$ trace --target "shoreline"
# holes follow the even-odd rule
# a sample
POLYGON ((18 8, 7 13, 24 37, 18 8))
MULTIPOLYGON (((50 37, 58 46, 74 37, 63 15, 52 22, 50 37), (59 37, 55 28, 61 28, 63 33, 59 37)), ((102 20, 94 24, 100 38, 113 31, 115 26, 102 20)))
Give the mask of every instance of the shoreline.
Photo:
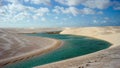
POLYGON ((42 55, 49 52, 50 51, 52 51, 60 47, 61 45, 62 47, 62 41, 60 41, 56 40, 56 43, 53 45, 49 47, 47 47, 41 50, 38 50, 27 53, 17 56, 8 58, 6 59, 0 60, 0 66, 4 66, 5 65, 10 64, 24 60, 34 57, 40 55, 42 55))
MULTIPOLYGON (((61 47, 64 42, 60 40, 50 38, 42 37, 38 37, 38 38, 33 36, 29 36, 19 35, 15 34, 16 37, 23 37, 28 40, 32 43, 31 45, 35 43, 37 41, 44 41, 42 43, 38 43, 35 45, 41 46, 42 45, 42 47, 40 48, 38 48, 35 50, 23 53, 19 55, 19 54, 12 57, 8 57, 0 60, 0 67, 3 67, 7 65, 7 64, 11 64, 17 62, 31 58, 38 55, 42 55, 49 52, 50 51, 52 51, 60 47, 61 47), (30 41, 36 41, 34 43, 30 41), (42 44, 43 43, 44 43, 46 44, 42 44)), ((6 34, 4 33, 8 34, 10 34, 5 32, 2 34, 6 34)))
MULTIPOLYGON (((119 63, 120 63, 120 59, 119 59, 120 58, 120 43, 119 42, 120 42, 120 39, 119 39, 120 38, 120 33, 118 32, 118 33, 111 33, 111 34, 108 33, 103 35, 99 33, 97 33, 97 30, 95 34, 95 30, 93 30, 93 32, 89 30, 91 30, 91 28, 87 27, 88 29, 87 30, 90 31, 89 33, 87 33, 86 34, 84 33, 82 34, 82 33, 79 33, 79 32, 81 28, 80 29, 78 28, 78 29, 76 28, 76 29, 69 29, 68 28, 63 31, 62 34, 82 35, 82 36, 88 36, 89 37, 97 38, 98 39, 104 40, 110 42, 112 44, 109 48, 102 50, 90 54, 84 55, 83 56, 78 56, 79 57, 71 58, 72 59, 62 60, 62 61, 59 61, 54 63, 46 64, 45 65, 37 66, 33 68, 61 68, 61 65, 63 68, 119 68, 120 66, 119 63), (90 34, 90 32, 92 33, 90 34), (75 33, 75 32, 77 32, 75 33), (78 32, 78 33, 77 33, 78 32), (118 58, 118 59, 117 59, 118 58), (117 60, 116 60, 117 59, 117 60)), ((106 28, 104 32, 106 32, 107 29, 106 28)), ((99 28, 99 27, 96 27, 94 28, 95 29, 95 28, 99 28)), ((85 29, 82 29, 84 31, 85 29)), ((115 29, 115 28, 112 28, 115 29)), ((102 29, 100 28, 100 29, 102 29)), ((93 28, 93 27, 92 27, 93 28)), ((119 29, 118 29, 119 30, 119 29)))

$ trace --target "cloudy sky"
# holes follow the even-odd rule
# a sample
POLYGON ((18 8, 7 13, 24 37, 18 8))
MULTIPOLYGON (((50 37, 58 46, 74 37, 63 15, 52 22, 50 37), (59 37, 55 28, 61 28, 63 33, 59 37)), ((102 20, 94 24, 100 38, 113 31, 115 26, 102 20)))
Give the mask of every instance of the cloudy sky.
POLYGON ((114 25, 120 25, 120 0, 0 0, 0 27, 71 27, 88 26, 97 26, 114 25))

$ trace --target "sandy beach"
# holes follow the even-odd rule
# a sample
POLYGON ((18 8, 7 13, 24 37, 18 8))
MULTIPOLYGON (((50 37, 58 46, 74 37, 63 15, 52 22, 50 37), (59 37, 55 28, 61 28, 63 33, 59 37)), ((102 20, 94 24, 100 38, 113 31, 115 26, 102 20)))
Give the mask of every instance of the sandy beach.
POLYGON ((61 46, 62 42, 61 44, 62 41, 54 39, 40 37, 28 36, 23 35, 19 35, 13 32, 13 34, 11 31, 11 34, 8 30, 4 29, 0 29, 0 67, 5 66, 5 65, 17 62, 23 60, 39 55, 46 53, 55 49, 56 49, 61 46))
POLYGON ((40 66, 36 66, 35 68, 120 68, 120 64, 119 66, 120 62, 120 27, 118 26, 109 26, 107 27, 90 27, 74 28, 64 28, 66 29, 62 31, 61 34, 66 34, 79 35, 91 37, 104 40, 110 42, 112 44, 111 47, 108 48, 97 52, 82 56, 73 58, 71 59, 69 59, 57 62, 44 65, 40 66))

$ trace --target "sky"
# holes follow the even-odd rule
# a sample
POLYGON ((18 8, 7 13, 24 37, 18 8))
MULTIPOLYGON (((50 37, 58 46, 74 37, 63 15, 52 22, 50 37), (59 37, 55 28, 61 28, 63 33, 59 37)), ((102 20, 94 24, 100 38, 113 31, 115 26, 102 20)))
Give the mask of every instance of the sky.
POLYGON ((46 27, 74 27, 91 26, 120 26, 120 0, 0 0, 0 27, 3 28, 10 28, 8 27, 17 28, 35 28, 46 27))

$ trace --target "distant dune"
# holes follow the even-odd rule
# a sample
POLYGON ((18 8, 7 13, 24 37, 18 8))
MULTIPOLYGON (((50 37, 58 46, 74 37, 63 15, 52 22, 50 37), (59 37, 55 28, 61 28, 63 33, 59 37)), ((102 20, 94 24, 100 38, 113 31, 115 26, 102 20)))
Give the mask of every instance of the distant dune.
POLYGON ((65 60, 58 62, 47 64, 42 66, 38 66, 34 68, 120 68, 120 26, 108 26, 106 27, 89 27, 73 28, 66 28, 60 33, 63 34, 67 34, 80 35, 92 37, 104 40, 109 42, 113 45, 112 46, 108 48, 97 52, 82 56, 66 60, 65 60))
POLYGON ((62 28, 5 28, 2 30, 6 30, 10 33, 38 33, 45 32, 58 31, 62 31, 64 29, 62 28))
POLYGON ((16 34, 13 30, 13 32, 7 29, 0 29, 0 67, 1 67, 8 64, 20 61, 20 60, 24 60, 32 57, 38 55, 48 52, 55 49, 59 47, 61 43, 60 42, 60 41, 54 39, 46 38, 38 37, 28 36, 16 34))

